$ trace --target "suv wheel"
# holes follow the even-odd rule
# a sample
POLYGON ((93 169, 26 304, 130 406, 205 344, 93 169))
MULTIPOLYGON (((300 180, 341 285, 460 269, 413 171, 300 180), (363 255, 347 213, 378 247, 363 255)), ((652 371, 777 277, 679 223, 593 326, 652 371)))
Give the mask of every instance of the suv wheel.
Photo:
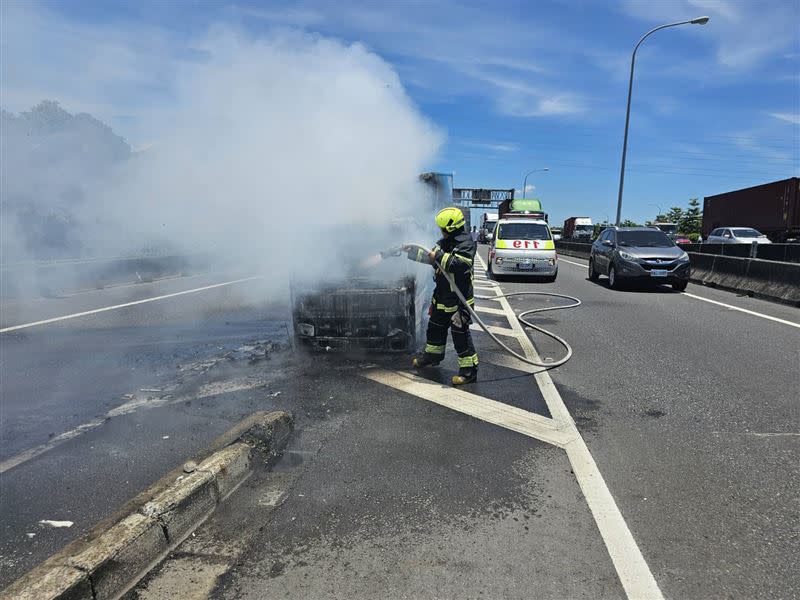
POLYGON ((599 279, 599 275, 595 269, 593 257, 592 259, 590 256, 588 269, 589 271, 589 281, 595 282, 599 279))
POLYGON ((620 287, 620 283, 617 277, 616 270, 613 264, 611 264, 608 271, 609 287, 612 289, 618 290, 620 287))
POLYGON ((688 282, 689 281, 683 280, 679 281, 677 281, 673 283, 672 282, 672 287, 675 291, 682 292, 687 288, 688 282))

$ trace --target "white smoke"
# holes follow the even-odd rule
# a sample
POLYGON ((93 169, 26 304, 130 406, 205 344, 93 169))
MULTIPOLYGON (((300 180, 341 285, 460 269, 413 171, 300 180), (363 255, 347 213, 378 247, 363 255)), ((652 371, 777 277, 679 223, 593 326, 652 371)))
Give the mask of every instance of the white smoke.
MULTIPOLYGON (((418 176, 433 161, 442 136, 418 111, 406 94, 396 72, 386 62, 357 43, 352 45, 296 31, 278 31, 257 38, 228 28, 215 29, 195 46, 200 60, 176 63, 173 100, 167 110, 142 111, 144 128, 154 133, 156 142, 98 181, 81 181, 85 199, 70 207, 85 246, 96 256, 125 255, 160 244, 183 253, 209 253, 230 263, 284 275, 293 270, 312 275, 338 270, 337 248, 361 240, 365 251, 403 240, 387 240, 380 232, 386 223, 405 214, 429 217, 418 176)), ((46 167, 26 172, 43 181, 52 175, 46 167)), ((56 90, 49 97, 59 101, 56 90)))

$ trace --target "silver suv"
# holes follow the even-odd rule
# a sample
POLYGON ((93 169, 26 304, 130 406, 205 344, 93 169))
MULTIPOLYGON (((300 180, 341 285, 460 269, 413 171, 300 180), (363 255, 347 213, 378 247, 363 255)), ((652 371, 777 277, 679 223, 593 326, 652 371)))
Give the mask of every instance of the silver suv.
POLYGON ((690 262, 688 254, 681 249, 662 231, 656 228, 642 227, 630 228, 612 227, 603 231, 591 248, 589 263, 589 279, 596 282, 600 275, 608 275, 610 288, 617 289, 623 281, 634 281, 671 284, 676 291, 686 290, 690 274, 690 262))

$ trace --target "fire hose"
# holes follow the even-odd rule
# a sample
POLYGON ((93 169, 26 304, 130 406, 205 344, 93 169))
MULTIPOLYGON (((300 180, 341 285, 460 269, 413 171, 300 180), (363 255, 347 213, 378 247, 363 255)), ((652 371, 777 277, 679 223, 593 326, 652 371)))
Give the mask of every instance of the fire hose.
MULTIPOLYGON (((565 348, 566 354, 558 360, 545 362, 539 362, 531 359, 513 350, 496 336, 480 318, 455 284, 454 276, 443 269, 440 261, 434 260, 436 266, 449 282, 451 290, 456 294, 459 300, 482 330, 490 336, 495 343, 508 353, 526 364, 539 367, 556 367, 564 364, 573 356, 573 350, 569 343, 558 335, 525 319, 530 315, 549 311, 574 308, 582 304, 580 299, 568 295, 551 292, 533 291, 515 292, 491 296, 484 296, 474 295, 475 299, 490 300, 515 297, 528 296, 554 297, 572 301, 572 304, 542 307, 526 310, 515 314, 516 318, 523 326, 539 332, 553 339, 565 348)), ((397 248, 380 253, 381 258, 387 258, 391 256, 400 256, 402 248, 397 248)), ((406 244, 403 248, 421 250, 427 254, 429 250, 419 244, 406 244)))

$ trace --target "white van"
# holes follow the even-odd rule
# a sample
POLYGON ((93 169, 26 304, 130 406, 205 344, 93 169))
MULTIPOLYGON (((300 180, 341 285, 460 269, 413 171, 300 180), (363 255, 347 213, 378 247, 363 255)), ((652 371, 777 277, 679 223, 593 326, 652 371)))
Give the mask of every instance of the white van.
POLYGON ((542 277, 542 281, 552 282, 556 279, 558 270, 556 250, 550 229, 546 221, 532 218, 510 216, 498 221, 495 230, 495 235, 489 247, 489 274, 495 278, 510 276, 542 277))

